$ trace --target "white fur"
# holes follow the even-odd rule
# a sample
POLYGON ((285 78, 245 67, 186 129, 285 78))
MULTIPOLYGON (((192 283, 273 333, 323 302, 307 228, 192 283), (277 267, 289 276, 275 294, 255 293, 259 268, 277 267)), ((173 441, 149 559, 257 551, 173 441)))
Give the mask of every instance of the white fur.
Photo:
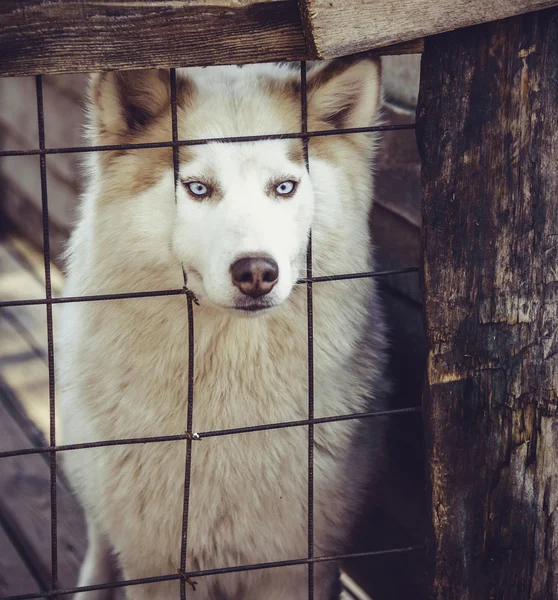
POLYGON ((230 267, 239 257, 263 254, 273 257, 279 267, 279 280, 268 297, 270 302, 280 303, 286 300, 298 275, 305 256, 307 235, 313 212, 313 198, 310 181, 304 165, 291 163, 281 151, 282 142, 264 141, 257 144, 218 144, 200 148, 199 158, 181 167, 180 175, 185 180, 216 169, 224 192, 221 202, 192 202, 183 187, 178 188, 177 224, 173 236, 174 248, 177 255, 183 258, 185 267, 194 266, 197 271, 204 274, 204 280, 194 282, 195 275, 191 276, 189 283, 213 303, 222 306, 232 306, 241 292, 231 284, 230 267), (286 199, 271 197, 264 191, 269 181, 280 181, 294 176, 301 180, 294 197, 286 199), (191 231, 204 232, 192 243, 191 231))
MULTIPOLYGON (((184 264, 189 285, 201 302, 194 310, 195 340, 194 431, 205 431, 308 418, 307 331, 306 286, 293 283, 305 274, 305 253, 310 225, 313 232, 314 275, 364 271, 371 268, 367 215, 371 201, 370 156, 359 155, 332 138, 327 142, 339 160, 329 160, 311 147, 310 172, 288 158, 289 140, 196 146, 194 160, 180 166, 181 177, 217 177, 224 196, 220 202, 197 202, 179 187, 175 206, 172 164, 155 185, 137 195, 108 199, 103 169, 97 158, 92 158, 89 183, 69 249, 67 295, 180 288, 184 264), (269 254, 279 264, 280 280, 270 295, 275 307, 251 318, 232 307, 241 294, 231 283, 229 269, 236 257, 254 253, 269 254), (264 191, 267 181, 285 175, 300 178, 299 189, 292 199, 270 198, 264 191)), ((184 296, 165 297, 66 304, 62 309, 58 356, 64 443, 178 434, 186 429, 188 366, 188 316, 184 296)), ((188 571, 307 557, 307 427, 206 438, 192 443, 187 566, 188 571)), ((109 574, 102 556, 114 550, 127 579, 176 573, 180 560, 185 453, 185 441, 86 449, 65 453, 65 466, 88 516, 89 552, 79 580, 81 585, 98 583, 109 574)), ((384 357, 382 318, 372 323, 373 355, 362 360, 366 373, 355 367, 370 319, 369 300, 375 306, 375 287, 370 279, 313 284, 315 417, 350 413, 380 407, 384 357)), ((343 552, 368 478, 367 462, 373 461, 357 420, 315 426, 314 508, 315 556, 343 552)), ((294 76, 286 69, 267 66, 186 71, 198 89, 198 105, 188 117, 197 137, 277 132, 283 127, 269 98, 255 87, 255 78, 263 73, 280 79, 294 76)), ((307 565, 199 578, 196 592, 187 595, 198 600, 302 600, 307 598, 307 565)), ((128 599, 178 598, 178 582, 127 587, 128 599)), ((332 562, 315 568, 315 600, 327 600, 336 571, 332 562)), ((77 598, 108 599, 104 591, 77 598)))

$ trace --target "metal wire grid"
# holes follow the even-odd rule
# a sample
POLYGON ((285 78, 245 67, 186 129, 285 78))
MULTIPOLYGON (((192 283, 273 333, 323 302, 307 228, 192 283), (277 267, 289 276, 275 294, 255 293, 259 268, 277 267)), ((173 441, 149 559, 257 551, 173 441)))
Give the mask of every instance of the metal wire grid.
POLYGON ((306 62, 300 61, 301 132, 297 133, 188 140, 180 140, 178 136, 175 68, 170 70, 172 133, 172 142, 53 148, 46 148, 45 141, 42 75, 36 76, 36 86, 39 148, 27 150, 0 151, 0 157, 30 155, 39 155, 40 168, 45 280, 45 298, 36 299, 1 301, 0 308, 29 305, 45 305, 47 321, 50 426, 49 446, 22 449, 0 452, 0 458, 46 453, 50 454, 51 554, 52 566, 50 591, 8 596, 0 600, 28 600, 36 598, 53 598, 72 593, 179 580, 181 600, 186 600, 192 578, 237 572, 301 565, 308 565, 308 600, 314 600, 313 567, 315 563, 411 552, 424 549, 419 546, 327 556, 315 556, 313 512, 314 488, 314 425, 323 423, 390 416, 420 412, 420 407, 357 413, 321 418, 314 418, 313 295, 313 284, 331 281, 383 276, 417 272, 420 268, 416 266, 396 270, 341 274, 312 277, 312 238, 310 233, 307 254, 306 277, 298 280, 297 285, 306 285, 307 294, 308 348, 308 419, 203 432, 192 431, 194 398, 194 297, 185 284, 182 289, 53 298, 50 275, 50 255, 46 156, 50 154, 73 153, 149 148, 172 147, 176 197, 176 187, 179 183, 179 146, 201 145, 214 142, 231 143, 281 139, 302 139, 306 168, 309 169, 308 144, 311 137, 413 129, 415 124, 391 125, 317 131, 308 131, 307 105, 306 62), (54 346, 52 305, 61 303, 158 297, 184 294, 188 310, 188 395, 186 429, 185 434, 112 440, 64 445, 56 445, 54 346), (157 443, 184 440, 186 448, 180 567, 175 574, 100 584, 78 588, 58 589, 57 517, 57 452, 120 445, 157 443), (186 566, 189 499, 192 443, 207 438, 292 427, 308 427, 308 553, 304 558, 187 572, 186 566))

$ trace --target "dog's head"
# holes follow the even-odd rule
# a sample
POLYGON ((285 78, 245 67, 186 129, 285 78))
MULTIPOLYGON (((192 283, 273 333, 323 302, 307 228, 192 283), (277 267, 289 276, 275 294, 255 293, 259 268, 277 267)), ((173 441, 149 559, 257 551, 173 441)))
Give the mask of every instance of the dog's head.
MULTIPOLYGON (((342 201, 343 195, 351 193, 349 182, 331 175, 336 155, 350 147, 352 153, 366 159, 371 141, 332 138, 311 138, 310 147, 313 186, 306 168, 303 142, 299 139, 276 139, 236 143, 216 142, 182 145, 174 161, 172 148, 116 150, 104 153, 97 161, 94 171, 98 188, 96 211, 105 228, 113 231, 112 251, 133 269, 149 273, 171 266, 179 271, 182 264, 188 278, 188 285, 202 302, 246 314, 259 314, 286 301, 297 279, 303 274, 309 233, 320 197, 331 195, 342 201), (174 165, 177 169, 178 186, 174 186, 174 165)), ((300 74, 295 68, 268 66, 222 67, 177 71, 176 91, 178 136, 183 140, 294 133, 301 131, 301 97, 300 74)), ((129 144, 172 140, 171 94, 170 75, 165 69, 139 72, 105 73, 94 77, 91 88, 92 138, 98 144, 129 144)), ((377 62, 364 58, 318 64, 309 71, 307 85, 309 131, 366 126, 373 124, 379 103, 379 71, 377 62)))

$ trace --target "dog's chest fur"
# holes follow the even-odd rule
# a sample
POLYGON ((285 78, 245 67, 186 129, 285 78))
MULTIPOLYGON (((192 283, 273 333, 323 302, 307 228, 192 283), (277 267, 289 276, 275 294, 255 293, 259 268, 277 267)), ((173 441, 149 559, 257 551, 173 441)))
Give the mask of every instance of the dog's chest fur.
MULTIPOLYGON (((65 348, 72 377, 65 397, 79 395, 83 402, 65 407, 84 427, 79 431, 66 429, 65 442, 180 434, 186 430, 188 386, 188 316, 184 297, 138 300, 76 307, 74 339, 79 346, 65 348)), ((304 557, 307 543, 308 435, 306 426, 208 438, 193 442, 188 539, 190 568, 211 568, 269 560, 281 560, 304 557)), ((218 318, 196 307, 194 313, 195 345, 193 430, 202 432, 308 418, 308 346, 305 287, 297 289, 286 308, 269 320, 218 318)), ((163 574, 174 571, 179 564, 185 461, 185 441, 97 449, 86 457, 97 466, 82 483, 82 500, 105 526, 121 556, 135 555, 133 571, 163 574)), ((358 410, 361 384, 348 368, 365 311, 353 311, 352 321, 335 309, 348 288, 344 284, 333 284, 315 292, 314 343, 316 416, 330 416, 358 410)), ((354 423, 316 426, 315 471, 316 545, 325 553, 330 536, 343 538, 347 532, 330 530, 327 515, 337 520, 352 507, 346 491, 347 467, 345 459, 354 423)), ((80 477, 83 456, 76 453, 66 463, 80 477)), ((351 287, 351 294, 364 298, 368 286, 364 284, 351 287)))

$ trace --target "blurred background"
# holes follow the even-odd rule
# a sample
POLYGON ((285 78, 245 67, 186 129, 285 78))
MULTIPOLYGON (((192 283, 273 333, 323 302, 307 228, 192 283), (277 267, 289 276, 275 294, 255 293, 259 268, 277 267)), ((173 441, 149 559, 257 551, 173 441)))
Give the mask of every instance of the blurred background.
MULTIPOLYGON (((0 470, 0 596, 50 589, 50 478, 47 454, 3 459, 0 470)), ((48 361, 45 306, 0 307, 0 451, 46 445, 49 435, 48 361)), ((421 416, 415 413, 390 418, 390 435, 381 478, 370 489, 368 508, 355 533, 355 552, 422 545, 426 532, 423 447, 421 416)), ((0 157, 0 300, 44 298, 43 234, 39 156, 0 157)), ((377 249, 377 269, 386 270, 418 265, 420 260, 420 164, 413 130, 384 132, 377 159, 375 206, 370 217, 370 227, 377 249)), ((395 387, 391 408, 420 406, 424 360, 422 305, 417 273, 381 277, 381 289, 390 325, 391 345, 390 368, 395 387)), ((344 568, 351 579, 348 583, 347 598, 382 600, 427 599, 427 565, 424 551, 348 560, 344 568)), ((61 254, 74 221, 78 198, 83 185, 82 154, 48 154, 47 161, 52 287, 54 296, 63 294, 63 265, 61 254)), ((43 77, 46 147, 79 146, 83 144, 84 104, 87 77, 82 75, 43 77)), ((35 78, 22 78, 0 78, 0 151, 38 148, 35 78)), ((419 81, 420 55, 382 57, 384 91, 383 124, 414 123, 419 81)), ((62 474, 58 486, 60 588, 73 587, 85 546, 85 535, 81 513, 62 474)))

